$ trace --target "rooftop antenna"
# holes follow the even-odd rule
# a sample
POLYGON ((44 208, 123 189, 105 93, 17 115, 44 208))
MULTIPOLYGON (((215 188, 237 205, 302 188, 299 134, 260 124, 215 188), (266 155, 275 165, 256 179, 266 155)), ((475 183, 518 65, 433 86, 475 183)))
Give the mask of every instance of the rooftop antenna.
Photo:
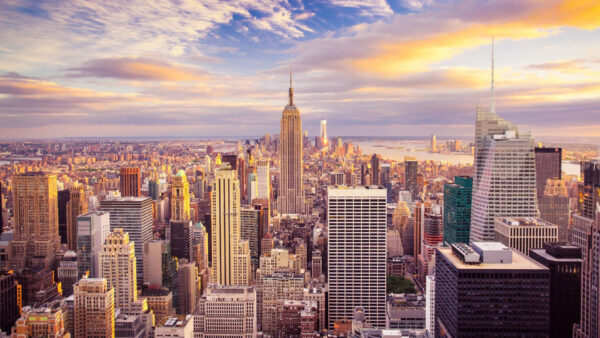
POLYGON ((292 67, 290 64, 290 72, 289 76, 290 80, 289 95, 289 106, 293 106, 293 94, 292 77, 292 67))
POLYGON ((490 112, 495 114, 495 98, 494 77, 494 37, 492 37, 492 43, 491 72, 491 101, 490 112))

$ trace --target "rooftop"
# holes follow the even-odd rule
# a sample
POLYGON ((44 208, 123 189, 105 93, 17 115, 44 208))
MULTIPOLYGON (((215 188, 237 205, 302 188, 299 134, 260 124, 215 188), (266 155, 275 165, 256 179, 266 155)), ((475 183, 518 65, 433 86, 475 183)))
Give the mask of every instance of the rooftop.
POLYGON ((528 217, 500 217, 496 218, 496 222, 499 222, 509 226, 519 226, 523 227, 528 226, 556 226, 556 225, 538 218, 528 217))
MULTIPOLYGON (((469 264, 464 262, 452 252, 452 248, 448 247, 437 247, 438 253, 442 255, 452 264, 458 269, 463 270, 547 270, 547 268, 528 257, 514 250, 508 249, 512 251, 512 263, 491 263, 469 264)), ((496 242, 480 242, 478 243, 484 243, 482 247, 493 248, 489 250, 499 250, 497 249, 505 246, 496 242)))

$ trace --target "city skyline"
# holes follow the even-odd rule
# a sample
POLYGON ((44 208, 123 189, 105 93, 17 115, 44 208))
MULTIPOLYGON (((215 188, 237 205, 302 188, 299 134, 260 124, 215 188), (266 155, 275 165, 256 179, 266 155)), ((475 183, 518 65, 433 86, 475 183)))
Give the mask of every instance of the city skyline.
POLYGON ((600 70, 598 45, 600 5, 593 1, 563 2, 516 2, 356 1, 337 0, 330 3, 277 2, 201 3, 184 2, 178 7, 151 2, 87 4, 69 0, 58 6, 43 2, 35 3, 12 1, 0 5, 1 11, 12 14, 0 18, 0 39, 4 42, 0 52, 0 131, 4 137, 132 137, 178 135, 182 137, 258 135, 276 131, 280 108, 284 101, 288 65, 293 65, 297 95, 302 103, 304 128, 314 135, 319 132, 319 119, 326 114, 331 135, 417 136, 434 133, 439 137, 471 134, 476 105, 490 106, 490 65, 489 54, 492 35, 496 41, 496 111, 537 136, 563 135, 594 136, 599 124, 597 75, 600 70), (233 132, 228 126, 233 122, 240 125, 233 132))

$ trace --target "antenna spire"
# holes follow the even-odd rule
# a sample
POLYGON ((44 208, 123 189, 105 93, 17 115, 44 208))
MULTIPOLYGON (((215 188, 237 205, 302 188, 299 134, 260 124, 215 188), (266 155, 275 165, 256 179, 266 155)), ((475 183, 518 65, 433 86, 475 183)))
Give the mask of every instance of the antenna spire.
POLYGON ((289 75, 290 79, 289 96, 289 106, 293 106, 293 94, 292 77, 292 67, 290 64, 290 73, 289 75))
POLYGON ((491 63, 491 100, 490 111, 491 113, 495 113, 495 97, 494 76, 494 70, 495 72, 494 65, 494 38, 492 35, 492 42, 491 63))

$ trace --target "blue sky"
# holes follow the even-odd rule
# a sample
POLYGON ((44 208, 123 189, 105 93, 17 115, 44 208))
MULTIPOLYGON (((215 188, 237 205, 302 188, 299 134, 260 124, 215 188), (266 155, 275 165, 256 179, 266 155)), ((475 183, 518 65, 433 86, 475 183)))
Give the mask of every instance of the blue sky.
POLYGON ((281 110, 286 101, 289 65, 293 65, 296 102, 302 112, 304 128, 314 135, 318 132, 318 119, 326 115, 331 135, 472 135, 475 105, 489 105, 491 35, 496 39, 497 112, 540 136, 600 136, 600 5, 597 1, 519 0, 490 1, 380 0, 363 1, 355 0, 306 1, 300 0, 186 1, 27 1, 5 0, 0 3, 0 131, 4 137, 115 136, 173 136, 258 135, 278 132, 281 110))

